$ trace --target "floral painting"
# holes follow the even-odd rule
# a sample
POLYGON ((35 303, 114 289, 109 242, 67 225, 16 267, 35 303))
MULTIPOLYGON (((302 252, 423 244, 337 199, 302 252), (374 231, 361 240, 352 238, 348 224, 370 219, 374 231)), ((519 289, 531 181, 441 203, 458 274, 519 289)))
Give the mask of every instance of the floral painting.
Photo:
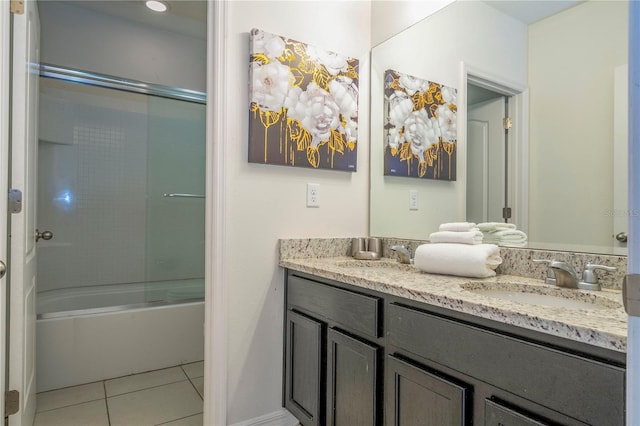
POLYGON ((457 115, 457 89, 388 69, 385 73, 385 149, 384 159, 385 175, 400 176, 451 181, 456 179, 457 115))
POLYGON ((357 157, 359 61, 355 59, 331 52, 288 38, 253 29, 250 34, 250 106, 249 129, 249 162, 326 169, 356 171, 357 157))

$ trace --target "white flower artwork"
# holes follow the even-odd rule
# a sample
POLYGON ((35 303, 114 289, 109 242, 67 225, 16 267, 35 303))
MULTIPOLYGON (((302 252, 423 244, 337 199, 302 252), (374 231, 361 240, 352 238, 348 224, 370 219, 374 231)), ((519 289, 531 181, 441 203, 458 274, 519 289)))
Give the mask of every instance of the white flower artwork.
POLYGON ((358 60, 284 37, 253 29, 250 34, 251 45, 250 72, 249 162, 352 171, 356 171, 358 120, 358 102, 359 64, 358 60))
POLYGON ((448 180, 456 180, 457 114, 457 90, 443 85, 393 70, 386 70, 385 75, 385 100, 384 104, 386 121, 385 130, 385 175, 413 177, 429 179, 448 180))

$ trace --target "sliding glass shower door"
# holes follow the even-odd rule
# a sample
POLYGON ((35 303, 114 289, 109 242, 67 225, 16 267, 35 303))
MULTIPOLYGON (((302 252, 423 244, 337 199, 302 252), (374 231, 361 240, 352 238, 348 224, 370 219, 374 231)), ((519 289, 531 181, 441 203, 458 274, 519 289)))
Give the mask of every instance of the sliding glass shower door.
POLYGON ((38 311, 79 310, 112 306, 202 298, 204 291, 205 104, 140 94, 41 77, 39 164, 38 171, 38 218, 41 228, 53 231, 54 239, 39 242, 38 271, 38 294, 42 300, 55 299, 63 302, 57 306, 44 306, 38 311))

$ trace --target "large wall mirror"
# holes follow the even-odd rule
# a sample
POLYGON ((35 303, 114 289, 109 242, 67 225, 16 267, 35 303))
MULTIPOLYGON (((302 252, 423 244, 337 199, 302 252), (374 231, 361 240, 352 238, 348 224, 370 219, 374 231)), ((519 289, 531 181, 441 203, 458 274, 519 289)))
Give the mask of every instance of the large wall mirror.
POLYGON ((528 247, 585 252, 626 254, 625 234, 630 213, 627 207, 627 113, 628 1, 467 1, 457 0, 374 47, 371 59, 371 178, 370 235, 425 240, 441 223, 459 221, 502 221, 503 207, 509 207, 512 213, 508 220, 528 234, 528 247), (388 68, 457 89, 457 177, 455 182, 383 175, 385 146, 384 73, 388 68), (501 140, 494 148, 478 147, 478 134, 495 132, 495 126, 502 126, 503 114, 494 125, 486 118, 485 130, 479 130, 488 111, 507 114, 514 120, 507 142, 501 140), (410 193, 418 195, 418 209, 410 205, 410 193))

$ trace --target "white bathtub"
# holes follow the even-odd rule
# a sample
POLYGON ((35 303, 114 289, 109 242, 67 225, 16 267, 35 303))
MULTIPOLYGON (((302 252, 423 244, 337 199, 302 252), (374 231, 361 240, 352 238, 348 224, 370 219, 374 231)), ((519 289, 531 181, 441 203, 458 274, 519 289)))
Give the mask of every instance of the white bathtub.
POLYGON ((65 387, 198 361, 204 359, 204 319, 203 280, 183 280, 178 287, 169 283, 112 285, 93 288, 65 289, 38 294, 38 318, 36 326, 37 392, 65 387), (154 303, 144 303, 151 293, 164 295, 163 299, 154 303))

